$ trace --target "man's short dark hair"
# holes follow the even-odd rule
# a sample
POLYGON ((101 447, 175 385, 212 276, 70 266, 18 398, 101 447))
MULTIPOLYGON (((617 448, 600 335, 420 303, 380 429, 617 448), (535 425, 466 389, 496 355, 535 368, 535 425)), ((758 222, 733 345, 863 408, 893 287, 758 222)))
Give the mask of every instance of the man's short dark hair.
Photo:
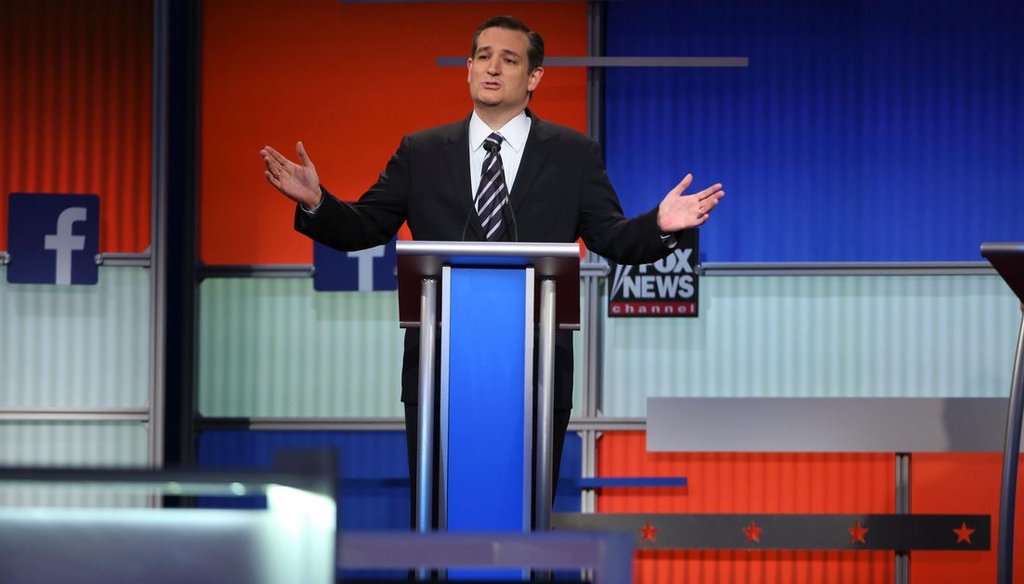
POLYGON ((522 21, 510 16, 497 16, 491 18, 482 24, 474 33, 472 42, 471 57, 475 58, 478 46, 478 40, 481 33, 485 30, 493 27, 522 32, 527 36, 529 43, 527 58, 530 72, 542 66, 544 57, 544 42, 539 33, 533 31, 522 21))

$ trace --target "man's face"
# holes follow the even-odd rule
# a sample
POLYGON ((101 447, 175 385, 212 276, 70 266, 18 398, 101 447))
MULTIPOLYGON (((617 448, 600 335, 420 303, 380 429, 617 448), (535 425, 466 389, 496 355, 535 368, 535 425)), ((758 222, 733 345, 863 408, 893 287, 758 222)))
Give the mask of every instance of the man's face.
POLYGON ((483 30, 478 38, 476 53, 468 61, 468 79, 471 97, 476 107, 516 110, 524 108, 528 100, 528 92, 533 91, 539 83, 543 72, 542 67, 530 72, 527 56, 529 41, 524 32, 495 27, 483 30))

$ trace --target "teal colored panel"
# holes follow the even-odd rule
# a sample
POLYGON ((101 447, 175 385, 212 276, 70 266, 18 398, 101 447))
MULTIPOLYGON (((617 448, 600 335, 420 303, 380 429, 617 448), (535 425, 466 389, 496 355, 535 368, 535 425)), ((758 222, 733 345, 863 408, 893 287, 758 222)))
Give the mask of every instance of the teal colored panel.
MULTIPOLYGON (((210 278, 200 285, 198 354, 199 410, 205 416, 281 417, 401 417, 400 377, 403 334, 397 323, 397 294, 393 292, 315 292, 309 278, 210 278)), ((574 335, 575 372, 574 406, 579 408, 584 368, 581 331, 574 335)))
POLYGON ((198 356, 199 410, 205 416, 283 417, 401 417, 400 376, 403 332, 398 325, 397 292, 314 292, 310 278, 205 279, 200 287, 198 356))
MULTIPOLYGON (((81 467, 148 467, 148 437, 146 425, 138 422, 0 422, 0 466, 81 467)), ((0 483, 0 506, 74 506, 78 507, 147 506, 150 500, 144 493, 100 486, 70 485, 0 483)))
POLYGON ((147 268, 125 267, 101 267, 97 286, 10 285, 6 281, 5 269, 0 270, 0 408, 75 408, 144 407, 148 403, 151 337, 150 302, 150 272, 147 268))
POLYGON ((1016 299, 998 276, 711 276, 701 279, 700 319, 611 318, 605 320, 603 382, 605 416, 644 417, 647 396, 716 397, 996 397, 1008 395, 1021 312, 1016 299))

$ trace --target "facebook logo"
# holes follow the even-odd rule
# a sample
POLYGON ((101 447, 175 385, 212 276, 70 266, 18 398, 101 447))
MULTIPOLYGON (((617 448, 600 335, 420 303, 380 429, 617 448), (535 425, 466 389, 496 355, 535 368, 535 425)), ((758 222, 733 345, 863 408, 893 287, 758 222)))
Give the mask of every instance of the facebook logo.
POLYGON ((99 228, 99 197, 95 195, 13 193, 9 195, 8 230, 9 263, 6 270, 8 283, 74 285, 95 285, 98 280, 98 267, 95 260, 98 250, 99 228))
POLYGON ((360 291, 397 290, 396 265, 396 239, 387 244, 363 250, 348 252, 338 251, 318 243, 314 243, 314 289, 318 291, 360 291))

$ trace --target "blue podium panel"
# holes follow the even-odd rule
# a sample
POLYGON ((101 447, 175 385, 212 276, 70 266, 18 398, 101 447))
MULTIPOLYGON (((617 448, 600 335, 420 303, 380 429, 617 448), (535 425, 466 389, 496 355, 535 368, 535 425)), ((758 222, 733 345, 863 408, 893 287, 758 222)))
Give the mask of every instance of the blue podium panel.
MULTIPOLYGON (((532 350, 527 354, 527 298, 532 301, 532 291, 527 283, 532 273, 522 269, 450 268, 443 315, 442 351, 447 350, 446 370, 442 372, 442 379, 447 379, 447 394, 442 387, 442 435, 444 507, 447 530, 451 532, 521 532, 530 530, 531 457, 532 447, 532 423, 527 423, 526 412, 532 412, 532 392, 525 391, 525 371, 532 371, 532 350)), ((451 578, 518 578, 521 571, 479 571, 449 571, 451 578)))

